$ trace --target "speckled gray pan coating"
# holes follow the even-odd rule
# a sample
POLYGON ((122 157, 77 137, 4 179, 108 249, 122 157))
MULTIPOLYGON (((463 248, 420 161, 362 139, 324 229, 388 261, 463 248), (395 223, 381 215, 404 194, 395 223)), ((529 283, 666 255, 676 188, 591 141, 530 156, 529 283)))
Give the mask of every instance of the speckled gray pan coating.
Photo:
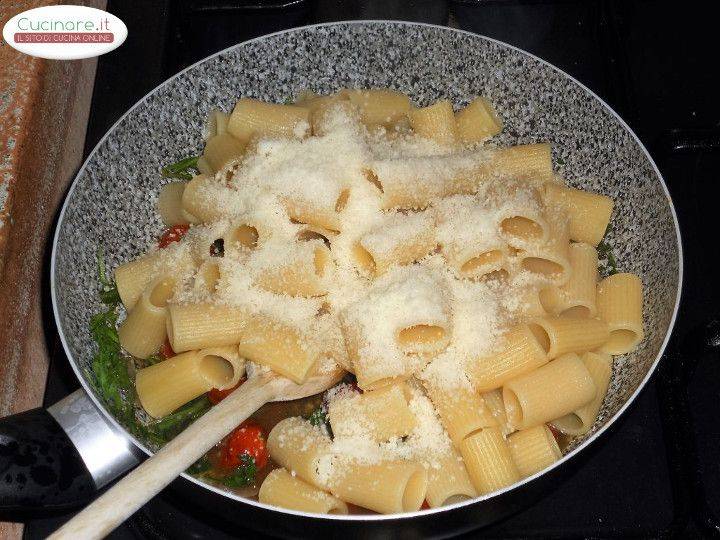
POLYGON ((622 407, 640 384, 655 360, 672 320, 678 291, 679 253, 674 219, 668 198, 650 160, 630 132, 598 99, 554 68, 515 49, 475 35, 429 26, 377 22, 373 23, 345 23, 300 29, 243 44, 201 63, 161 86, 124 117, 93 153, 77 179, 59 226, 54 277, 59 323, 71 356, 81 369, 88 366, 94 349, 86 327, 90 316, 101 308, 96 299, 95 251, 102 246, 111 267, 135 257, 154 241, 162 227, 153 205, 160 185, 165 181, 158 172, 161 166, 201 150, 201 132, 208 110, 217 106, 229 112, 240 95, 280 102, 306 89, 325 94, 343 87, 391 87, 409 94, 417 105, 425 105, 439 98, 448 98, 460 107, 479 93, 490 98, 506 125, 499 144, 551 141, 556 168, 572 185, 609 195, 616 201, 611 239, 621 271, 638 272, 645 286, 644 312, 647 338, 635 353, 616 360, 613 378, 596 430, 622 407))

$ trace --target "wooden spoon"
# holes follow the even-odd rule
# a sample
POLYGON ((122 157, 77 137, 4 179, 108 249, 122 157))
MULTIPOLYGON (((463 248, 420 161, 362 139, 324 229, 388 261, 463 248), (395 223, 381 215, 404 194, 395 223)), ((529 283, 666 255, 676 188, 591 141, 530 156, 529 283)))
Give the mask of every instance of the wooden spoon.
POLYGON ((153 497, 260 407, 271 401, 285 401, 315 395, 333 386, 342 378, 344 371, 338 368, 331 373, 310 377, 301 386, 272 372, 267 372, 252 376, 240 387, 198 419, 151 457, 141 464, 54 533, 48 538, 70 540, 103 538, 153 497))

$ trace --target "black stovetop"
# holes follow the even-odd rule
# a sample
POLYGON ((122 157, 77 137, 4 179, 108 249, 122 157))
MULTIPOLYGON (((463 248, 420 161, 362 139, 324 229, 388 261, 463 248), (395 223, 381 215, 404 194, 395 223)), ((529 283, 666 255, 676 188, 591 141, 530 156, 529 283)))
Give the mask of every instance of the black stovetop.
MULTIPOLYGON (((607 101, 635 130, 659 165, 673 197, 682 228, 685 253, 685 274, 683 300, 673 339, 655 376, 621 420, 606 434, 569 464, 570 473, 539 501, 522 512, 466 537, 513 538, 695 537, 720 534, 720 466, 717 458, 720 445, 720 424, 717 419, 720 373, 718 327, 705 331, 706 324, 720 316, 718 281, 711 279, 715 234, 720 230, 714 212, 720 192, 717 174, 720 169, 720 104, 716 82, 717 29, 709 11, 702 13, 701 4, 618 0, 466 0, 446 3, 440 0, 115 0, 107 8, 127 24, 130 36, 121 48, 100 58, 86 144, 86 155, 111 125, 138 99, 173 73, 210 54, 235 43, 284 28, 334 20, 375 18, 413 20, 453 26, 505 41, 537 55, 573 75, 607 101)), ((259 537, 250 530, 214 528, 168 488, 109 537, 114 539, 259 537)), ((51 315, 47 315, 48 337, 53 352, 45 404, 52 403, 78 387, 57 340, 51 315)), ((43 538, 71 516, 28 522, 25 538, 43 538)))

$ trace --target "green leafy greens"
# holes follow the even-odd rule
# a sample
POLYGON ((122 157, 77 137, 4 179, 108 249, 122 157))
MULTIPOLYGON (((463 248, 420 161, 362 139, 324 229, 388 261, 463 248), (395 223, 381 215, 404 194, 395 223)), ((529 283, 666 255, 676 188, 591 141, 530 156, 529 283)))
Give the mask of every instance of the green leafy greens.
POLYGON ((161 169, 161 173, 164 177, 184 180, 188 181, 192 179, 193 173, 189 171, 192 170, 198 171, 198 162, 199 156, 189 156, 189 157, 182 159, 175 163, 166 166, 161 169))
POLYGON ((254 458, 246 453, 240 456, 241 464, 237 467, 233 473, 221 479, 220 482, 224 485, 233 488, 248 486, 254 482, 257 470, 254 458))
POLYGON ((201 416, 211 408, 211 404, 205 393, 199 397, 183 406, 155 423, 147 425, 146 428, 157 437, 167 442, 173 438, 178 434, 188 425, 201 416))
POLYGON ((334 437, 328 415, 327 408, 324 403, 303 418, 311 423, 314 426, 323 428, 325 431, 331 438, 334 437))
POLYGON ((129 376, 127 362, 122 356, 117 329, 118 309, 120 299, 115 283, 107 277, 102 251, 97 253, 98 272, 100 285, 99 299, 106 306, 106 310, 92 316, 89 323, 91 335, 98 346, 98 350, 91 363, 91 368, 95 376, 98 391, 103 397, 111 412, 124 424, 130 423, 135 417, 131 398, 132 394, 132 383, 129 376))
POLYGON ((326 425, 328 421, 327 414, 323 407, 319 407, 309 414, 306 418, 313 426, 321 426, 326 425))

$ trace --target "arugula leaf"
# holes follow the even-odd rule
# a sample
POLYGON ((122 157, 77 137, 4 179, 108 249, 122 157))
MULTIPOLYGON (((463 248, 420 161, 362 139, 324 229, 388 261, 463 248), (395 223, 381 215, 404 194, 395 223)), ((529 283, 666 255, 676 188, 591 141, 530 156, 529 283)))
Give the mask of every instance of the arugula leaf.
POLYGON ((304 416, 304 419, 310 422, 314 426, 323 428, 328 435, 332 438, 334 437, 331 426, 328 416, 327 411, 327 407, 323 404, 308 415, 304 416))
POLYGON ((145 426, 147 430, 161 440, 166 442, 172 439, 178 434, 188 425, 201 416, 210 409, 211 404, 206 395, 202 395, 178 409, 174 412, 164 417, 156 423, 145 426))
POLYGON ((221 479, 220 482, 226 486, 234 488, 248 486, 254 482, 257 470, 254 458, 248 454, 244 454, 240 456, 241 464, 232 474, 221 479))
POLYGON ((306 418, 313 426, 321 426, 325 425, 328 421, 327 414, 323 407, 319 407, 309 414, 306 418))
POLYGON ((182 159, 175 163, 166 166, 161 169, 161 173, 163 177, 187 180, 192 180, 193 174, 188 170, 192 169, 199 172, 198 169, 198 162, 199 156, 189 156, 189 157, 182 159))
POLYGON ((90 321, 90 332, 99 349, 93 358, 91 365, 96 380, 98 392, 102 395, 110 410, 124 425, 133 422, 135 418, 132 400, 134 389, 128 373, 127 364, 122 356, 116 327, 118 314, 116 306, 109 306, 107 310, 93 316, 90 321))

